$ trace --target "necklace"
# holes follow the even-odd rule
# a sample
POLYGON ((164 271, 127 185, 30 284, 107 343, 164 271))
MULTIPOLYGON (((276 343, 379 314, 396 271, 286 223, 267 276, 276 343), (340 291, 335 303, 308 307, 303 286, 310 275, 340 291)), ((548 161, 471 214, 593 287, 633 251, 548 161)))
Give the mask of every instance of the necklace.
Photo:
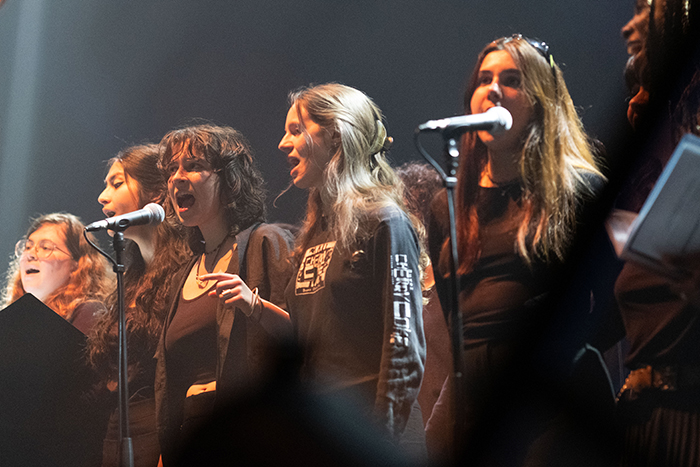
MULTIPOLYGON (((218 245, 210 252, 206 252, 206 243, 205 246, 205 252, 201 254, 199 258, 197 263, 195 276, 195 280, 197 284, 200 289, 204 289, 210 281, 207 280, 202 280, 198 277, 203 274, 200 274, 201 266, 203 261, 202 260, 205 256, 205 255, 214 253, 214 262, 219 254, 221 248, 229 236, 230 235, 226 235, 218 245)), ((206 268, 206 258, 204 261, 204 273, 207 273, 206 268)))

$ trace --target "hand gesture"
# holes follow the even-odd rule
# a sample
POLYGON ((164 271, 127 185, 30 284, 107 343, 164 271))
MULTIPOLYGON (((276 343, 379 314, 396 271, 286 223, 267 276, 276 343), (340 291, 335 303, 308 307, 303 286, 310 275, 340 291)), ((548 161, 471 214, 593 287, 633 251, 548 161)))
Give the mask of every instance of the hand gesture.
POLYGON ((209 296, 218 296, 221 301, 226 305, 231 305, 240 309, 247 316, 252 315, 254 294, 241 278, 238 275, 225 273, 212 273, 199 276, 199 280, 206 281, 212 280, 217 281, 215 287, 209 292, 209 296))

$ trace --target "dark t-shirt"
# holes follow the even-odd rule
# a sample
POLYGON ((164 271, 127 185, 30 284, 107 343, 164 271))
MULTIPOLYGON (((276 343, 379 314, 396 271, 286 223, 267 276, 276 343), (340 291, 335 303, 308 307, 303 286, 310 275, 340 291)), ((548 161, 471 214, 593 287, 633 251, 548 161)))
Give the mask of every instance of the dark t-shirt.
POLYGON ((287 307, 298 337, 305 346, 303 373, 304 378, 334 389, 360 388, 368 404, 392 434, 399 435, 403 429, 420 386, 425 356, 425 345, 422 322, 422 301, 419 266, 419 243, 411 224, 405 214, 397 209, 385 209, 378 217, 375 231, 367 241, 348 250, 340 248, 329 230, 321 229, 311 240, 296 274, 286 290, 287 307))
MULTIPOLYGON (((478 203, 477 207, 480 220, 481 253, 471 272, 460 276, 459 308, 462 314, 465 346, 508 339, 520 330, 522 324, 528 322, 538 300, 546 290, 548 276, 544 261, 534 258, 530 267, 516 251, 516 240, 518 227, 523 215, 520 199, 520 185, 515 183, 499 187, 479 187, 478 203)), ((443 244, 449 235, 446 192, 442 191, 433 201, 431 223, 429 229, 429 244, 431 260, 435 266, 436 287, 444 310, 447 310, 448 277, 445 271, 440 269, 440 256, 443 244)))

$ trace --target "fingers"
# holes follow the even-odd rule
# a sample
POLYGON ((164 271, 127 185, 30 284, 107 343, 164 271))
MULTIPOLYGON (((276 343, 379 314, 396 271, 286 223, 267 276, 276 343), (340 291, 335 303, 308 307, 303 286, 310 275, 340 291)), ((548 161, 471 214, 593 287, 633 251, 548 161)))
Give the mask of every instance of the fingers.
POLYGON ((202 281, 206 281, 213 280, 217 281, 236 280, 236 279, 240 281, 240 277, 238 275, 218 272, 214 272, 216 273, 211 273, 200 275, 199 278, 202 281))
POLYGON ((230 303, 230 301, 241 296, 241 287, 219 287, 217 283, 217 287, 213 289, 209 292, 209 296, 218 296, 220 300, 225 300, 225 303, 230 303))
POLYGON ((221 296, 224 291, 238 287, 240 287, 243 283, 240 277, 236 275, 223 273, 212 273, 210 274, 206 274, 199 276, 199 280, 204 281, 209 281, 213 280, 217 281, 215 287, 207 294, 210 296, 216 295, 221 296))
POLYGON ((217 281, 215 287, 207 293, 210 296, 217 296, 226 305, 230 305, 234 304, 238 306, 246 305, 250 308, 250 297, 251 293, 244 281, 237 275, 225 273, 211 273, 199 276, 200 281, 209 281, 213 280, 217 281))
POLYGON ((222 300, 225 305, 229 305, 234 304, 239 305, 242 303, 248 303, 243 299, 241 287, 228 288, 230 289, 222 288, 216 288, 209 292, 209 296, 218 296, 219 299, 222 300))

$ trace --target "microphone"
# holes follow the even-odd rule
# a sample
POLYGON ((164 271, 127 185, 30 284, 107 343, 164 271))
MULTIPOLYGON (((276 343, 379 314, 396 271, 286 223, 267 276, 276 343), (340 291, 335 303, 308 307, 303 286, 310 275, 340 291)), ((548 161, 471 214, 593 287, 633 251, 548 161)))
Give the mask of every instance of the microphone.
POLYGON ((164 220, 165 216, 164 210, 158 203, 149 203, 143 208, 139 210, 117 216, 94 222, 85 227, 85 230, 89 232, 94 231, 103 230, 122 231, 133 225, 158 224, 164 220))
POLYGON ((418 126, 417 132, 440 132, 444 136, 453 137, 469 131, 480 131, 484 130, 493 135, 499 134, 510 129, 512 125, 512 116, 508 110, 500 106, 494 106, 483 113, 458 116, 436 120, 431 120, 418 126))

